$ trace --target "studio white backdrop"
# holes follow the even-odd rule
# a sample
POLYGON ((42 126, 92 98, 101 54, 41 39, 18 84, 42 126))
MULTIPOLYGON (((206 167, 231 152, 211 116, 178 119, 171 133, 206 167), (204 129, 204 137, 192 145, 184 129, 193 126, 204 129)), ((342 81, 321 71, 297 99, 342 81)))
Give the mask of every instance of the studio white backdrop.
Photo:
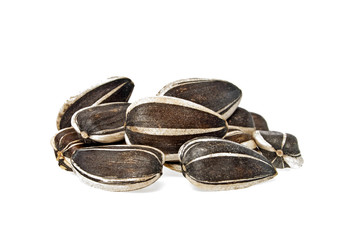
POLYGON ((0 239, 234 239, 291 239, 320 238, 354 239, 354 157, 353 150, 354 100, 352 83, 355 79, 355 8, 352 1, 135 1, 0 1, 0 22, 1 134, 1 160, 0 239), (154 95, 167 83, 180 79, 194 77, 218 78, 230 81, 243 90, 243 96, 240 106, 263 115, 267 119, 270 129, 294 134, 298 139, 305 162, 301 169, 279 170, 279 175, 270 181, 241 190, 214 192, 202 191, 192 186, 182 175, 165 168, 163 175, 156 183, 142 190, 124 193, 108 192, 85 185, 74 175, 58 168, 49 140, 56 132, 56 116, 62 104, 70 97, 112 76, 125 76, 131 78, 136 86, 130 101, 154 95))

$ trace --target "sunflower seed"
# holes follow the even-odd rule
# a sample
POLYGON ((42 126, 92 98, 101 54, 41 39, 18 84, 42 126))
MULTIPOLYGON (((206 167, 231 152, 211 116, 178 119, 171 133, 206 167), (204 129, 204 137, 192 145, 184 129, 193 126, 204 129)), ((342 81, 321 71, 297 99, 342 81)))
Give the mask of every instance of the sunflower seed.
POLYGON ((238 107, 234 113, 229 117, 227 121, 228 123, 228 130, 227 137, 229 133, 230 134, 233 134, 233 131, 237 131, 237 132, 241 131, 247 133, 247 134, 251 134, 256 130, 255 127, 254 121, 252 115, 246 110, 242 108, 238 107))
POLYGON ((103 104, 96 106, 92 106, 84 108, 76 112, 73 116, 71 120, 71 124, 78 133, 85 139, 89 138, 94 141, 102 143, 112 143, 120 141, 124 139, 124 126, 126 114, 126 111, 130 103, 119 103, 115 102, 113 103, 109 103, 103 104))
POLYGON ((134 86, 133 82, 130 79, 122 77, 113 77, 110 81, 90 89, 68 100, 62 107, 58 115, 57 120, 57 126, 58 130, 71 126, 71 118, 74 113, 82 108, 94 105, 98 105, 102 103, 115 102, 127 102, 133 90, 134 86))
POLYGON ((70 159, 73 153, 78 149, 85 146, 85 144, 83 141, 74 129, 74 128, 70 127, 69 128, 65 128, 59 131, 51 140, 51 144, 54 150, 56 159, 58 162, 59 167, 63 169, 68 171, 72 171, 72 167, 70 161, 70 159))
POLYGON ((263 156, 241 145, 224 139, 210 138, 197 138, 189 141, 182 146, 179 151, 179 155, 182 165, 183 174, 191 183, 200 188, 208 190, 227 190, 243 188, 268 180, 276 176, 277 172, 270 162, 263 156))
POLYGON ((125 145, 109 145, 111 146, 88 147, 77 150, 72 157, 72 163, 73 169, 80 179, 91 186, 110 191, 127 191, 136 190, 147 186, 155 182, 162 174, 162 168, 164 161, 164 154, 159 150, 151 147, 134 145, 129 146, 125 145))
POLYGON ((194 78, 189 79, 185 79, 176 81, 169 84, 160 90, 157 96, 168 96, 180 98, 194 102, 204 106, 222 115, 224 119, 229 118, 238 106, 242 96, 242 91, 237 87, 231 83, 223 80, 212 79, 194 78))
POLYGON ((126 142, 129 144, 137 144, 153 146, 163 151, 166 155, 166 161, 178 161, 177 154, 180 146, 187 141, 198 136, 208 136, 223 137, 227 131, 227 124, 222 116, 207 108, 195 103, 182 99, 171 97, 152 97, 139 100, 138 102, 131 104, 127 110, 126 125, 126 142))
POLYGON ((260 115, 256 113, 252 112, 250 112, 253 118, 256 130, 260 130, 269 131, 268 125, 265 119, 260 115))
POLYGON ((296 137, 290 134, 273 131, 254 131, 253 137, 263 155, 270 160, 273 165, 277 168, 298 168, 302 166, 304 161, 301 155, 296 137))

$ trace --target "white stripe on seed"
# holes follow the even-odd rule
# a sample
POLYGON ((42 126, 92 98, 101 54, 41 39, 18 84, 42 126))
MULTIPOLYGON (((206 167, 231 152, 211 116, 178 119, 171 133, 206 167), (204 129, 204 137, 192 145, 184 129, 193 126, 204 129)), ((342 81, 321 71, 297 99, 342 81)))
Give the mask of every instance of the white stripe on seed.
POLYGON ((96 106, 100 104, 112 95, 118 90, 124 86, 124 85, 128 83, 129 82, 125 82, 115 88, 113 89, 109 92, 96 101, 92 106, 96 106))
POLYGON ((211 128, 193 128, 189 129, 181 128, 152 128, 144 127, 126 126, 126 129, 130 130, 130 131, 139 133, 144 134, 152 135, 167 136, 181 136, 188 135, 203 134, 207 133, 216 132, 225 129, 225 127, 211 128))
MULTIPOLYGON (((216 116, 221 119, 224 119, 221 115, 208 108, 190 101, 174 97, 160 96, 156 97, 150 97, 138 100, 138 101, 133 103, 128 107, 126 112, 126 116, 128 116, 131 110, 136 107, 140 105, 147 104, 153 104, 160 103, 164 104, 171 105, 180 106, 208 113, 212 115, 216 116)), ((174 106, 170 107, 174 108, 174 106)))
POLYGON ((264 161, 263 160, 252 156, 247 154, 233 153, 214 153, 210 154, 196 158, 184 165, 186 166, 194 162, 203 160, 209 158, 226 157, 232 157, 243 158, 247 158, 261 162, 272 167, 268 162, 264 161))

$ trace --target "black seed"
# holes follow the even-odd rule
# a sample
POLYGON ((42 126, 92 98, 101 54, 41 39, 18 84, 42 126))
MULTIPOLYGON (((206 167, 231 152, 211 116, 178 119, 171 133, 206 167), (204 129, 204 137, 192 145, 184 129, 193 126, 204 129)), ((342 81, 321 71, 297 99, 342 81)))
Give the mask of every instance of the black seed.
POLYGON ((272 162, 273 165, 278 168, 298 168, 302 166, 303 162, 296 137, 290 134, 273 131, 257 131, 253 133, 253 137, 263 155, 272 162))
POLYGON ((175 97, 191 101, 197 103, 206 107, 222 115, 225 119, 229 118, 234 111, 237 107, 241 99, 242 95, 242 91, 238 87, 231 83, 223 80, 195 78, 179 80, 166 85, 157 95, 160 96, 168 96, 175 97))
POLYGON ((256 152, 241 145, 224 139, 210 138, 205 137, 203 138, 197 138, 189 141, 182 146, 179 151, 179 156, 182 166, 184 176, 193 184, 197 186, 209 190, 227 190, 247 187, 270 179, 277 175, 276 170, 266 158, 256 152))
POLYGON ((145 187, 156 181, 162 174, 162 168, 164 161, 163 153, 157 149, 147 146, 129 145, 111 145, 107 146, 103 146, 83 148, 80 149, 75 152, 72 158, 73 168, 77 174, 82 180, 90 185, 106 190, 115 191, 130 191, 145 187))
POLYGON ((130 103, 115 103, 109 103, 103 104, 96 106, 91 106, 80 110, 75 113, 72 118, 72 125, 77 132, 80 133, 83 138, 89 138, 96 142, 107 143, 112 143, 120 141, 124 139, 124 126, 126 115, 126 111, 130 103))
MULTIPOLYGON (((179 147, 187 141, 195 137, 202 136, 208 136, 223 137, 227 131, 227 123, 220 115, 200 105, 182 99, 170 97, 154 97, 143 99, 133 104, 127 109, 126 130, 127 142, 133 144, 137 144, 153 146, 161 150, 166 154, 177 154, 179 147)), ((167 156, 167 161, 179 159, 171 159, 167 156)))
POLYGON ((130 79, 126 78, 116 78, 113 80, 105 83, 88 90, 69 100, 64 104, 59 113, 57 119, 57 126, 58 130, 71 126, 71 118, 74 113, 79 110, 86 107, 94 105, 98 105, 103 103, 114 102, 127 102, 130 97, 134 87, 134 83, 130 79))

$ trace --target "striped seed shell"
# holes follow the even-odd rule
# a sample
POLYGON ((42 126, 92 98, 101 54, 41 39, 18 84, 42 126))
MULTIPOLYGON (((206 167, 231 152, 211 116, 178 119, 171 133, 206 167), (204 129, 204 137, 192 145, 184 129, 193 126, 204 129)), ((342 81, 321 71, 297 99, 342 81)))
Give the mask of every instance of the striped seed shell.
POLYGON ((56 159, 58 162, 59 167, 63 169, 68 171, 72 171, 72 167, 71 164, 70 159, 72 155, 76 150, 85 146, 87 146, 86 145, 83 140, 74 129, 75 128, 70 127, 69 128, 65 128, 59 131, 51 140, 51 144, 54 150, 56 159))
POLYGON ((71 124, 76 131, 85 139, 89 138, 90 139, 96 142, 105 143, 112 143, 120 141, 124 139, 124 126, 126 115, 126 111, 130 103, 118 102, 113 102, 84 108, 76 112, 73 116, 71 120, 71 124))
POLYGON ((57 118, 57 126, 58 130, 71 126, 71 119, 73 114, 77 111, 83 108, 94 105, 98 105, 103 103, 114 102, 127 102, 130 97, 134 87, 134 83, 130 79, 123 77, 113 77, 107 82, 97 86, 89 89, 82 93, 68 100, 61 108, 57 118))
POLYGON ((250 112, 253 118, 256 130, 258 130, 269 131, 268 125, 265 119, 259 114, 252 112, 250 112))
POLYGON ((103 146, 82 148, 76 151, 72 157, 72 162, 73 170, 82 181, 91 186, 110 191, 131 191, 146 187, 157 181, 162 174, 162 169, 164 161, 164 154, 159 150, 148 146, 130 145, 109 145, 103 146))
POLYGON ((258 148, 258 147, 253 138, 251 134, 246 133, 242 131, 236 129, 232 131, 227 133, 227 135, 223 138, 240 144, 248 148, 258 152, 261 153, 258 148))
POLYGON ((166 155, 166 161, 178 161, 177 153, 181 145, 190 139, 201 136, 206 136, 223 137, 227 131, 227 124, 221 115, 207 108, 195 103, 182 99, 171 97, 152 97, 139 100, 134 103, 127 109, 126 124, 126 142, 129 144, 136 144, 153 146, 163 151, 166 155))
POLYGON ((222 139, 204 137, 206 138, 197 138, 189 141, 182 146, 179 151, 179 156, 182 166, 183 174, 191 183, 200 188, 207 190, 227 190, 243 188, 262 182, 266 181, 276 176, 277 172, 271 163, 263 156, 252 150, 234 142, 222 139))
POLYGON ((290 134, 273 131, 254 131, 253 137, 263 155, 270 160, 273 165, 277 168, 298 168, 302 166, 304 161, 301 155, 296 137, 290 134))
POLYGON ((238 107, 234 113, 229 117, 227 121, 228 123, 228 130, 227 137, 229 133, 230 134, 233 134, 233 131, 240 131, 244 132, 248 134, 251 134, 256 130, 255 127, 254 121, 252 115, 246 110, 240 107, 238 107))
POLYGON ((168 96, 175 97, 191 101, 197 103, 206 107, 222 115, 224 119, 229 118, 238 106, 242 96, 242 91, 238 87, 231 83, 227 81, 214 79, 194 78, 190 78, 176 81, 169 84, 162 88, 156 96, 168 96))

